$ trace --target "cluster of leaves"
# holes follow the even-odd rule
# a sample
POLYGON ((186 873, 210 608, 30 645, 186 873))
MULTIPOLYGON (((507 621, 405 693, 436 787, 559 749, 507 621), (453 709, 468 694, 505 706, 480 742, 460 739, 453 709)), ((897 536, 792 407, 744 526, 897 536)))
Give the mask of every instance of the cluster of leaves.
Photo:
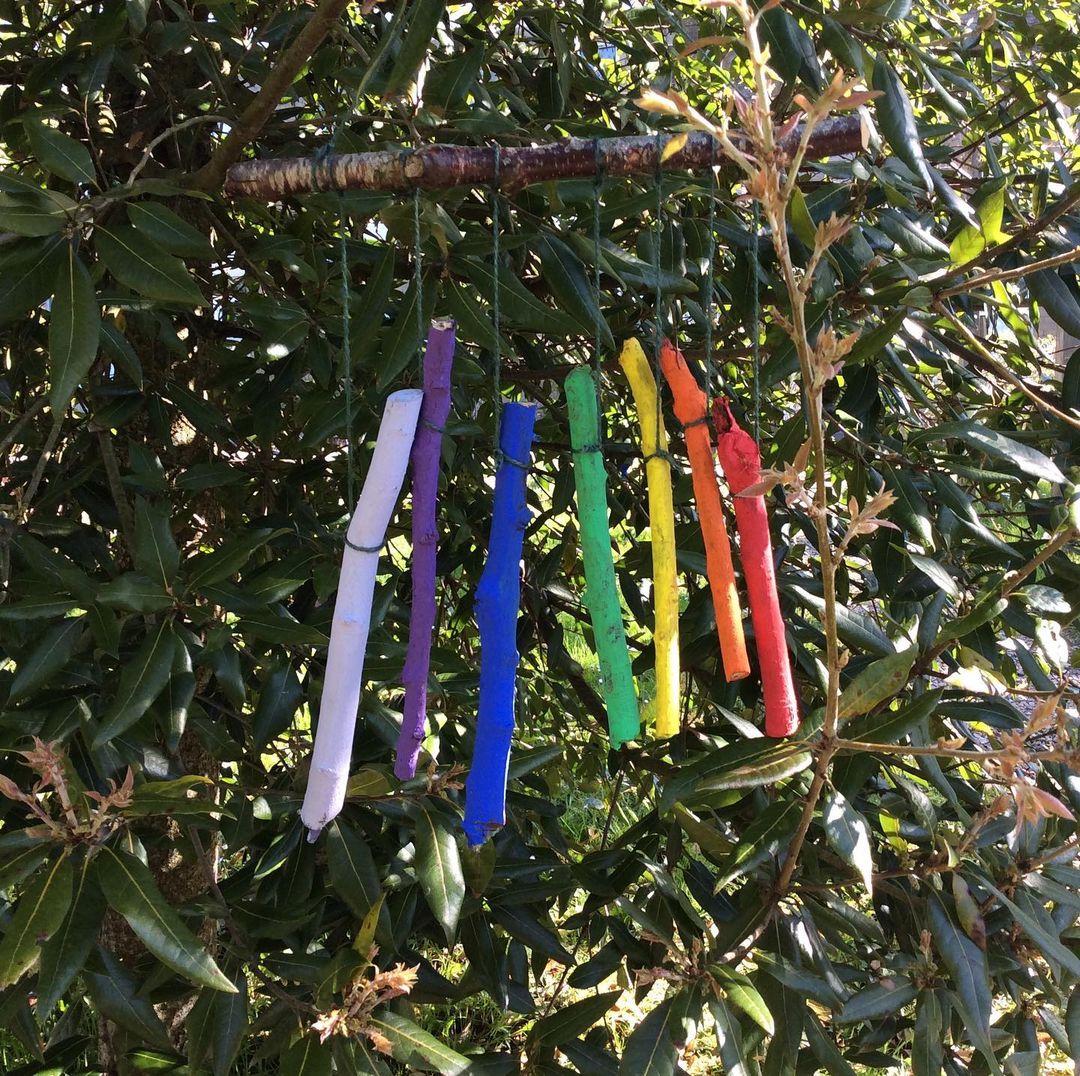
MULTIPOLYGON (((676 478, 685 731, 609 757, 583 590, 561 374, 631 334, 652 335, 657 306, 689 356, 759 424, 768 467, 799 493, 808 433, 772 244, 756 231, 738 172, 720 170, 710 249, 706 178, 546 182, 503 197, 500 263, 493 264, 492 196, 462 189, 419 199, 422 275, 413 248, 413 204, 384 193, 319 193, 278 205, 234 201, 193 181, 311 15, 309 7, 231 0, 203 5, 160 0, 0 1, 3 165, 0 177, 0 327, 3 337, 0 664, 0 1022, 6 1071, 341 1072, 676 1072, 691 1041, 712 1071, 783 1073, 898 1067, 920 1073, 1036 1072, 1050 1045, 1080 1060, 1075 686, 1065 633, 1080 600, 1066 483, 1080 395, 1080 358, 1047 352, 1038 315, 1080 336, 1080 290, 1067 257, 1080 235, 1067 102, 1076 82, 1074 11, 881 2, 771 6, 760 21, 782 88, 772 104, 779 122, 819 97, 838 66, 880 94, 864 109, 876 132, 866 151, 804 171, 791 204, 789 240, 797 266, 810 265, 808 331, 844 343, 824 390, 829 506, 840 562, 841 736, 817 811, 807 812, 827 677, 816 528, 803 495, 770 498, 781 592, 806 718, 798 741, 760 738, 760 677, 724 683, 688 474, 676 478), (433 657, 431 771, 404 786, 391 777, 408 601, 407 502, 382 561, 347 811, 313 846, 296 817, 323 672, 352 461, 362 476, 386 392, 416 381, 420 328, 433 314, 457 319, 459 345, 441 499, 440 612, 433 657), (460 840, 460 768, 471 756, 479 655, 472 605, 490 518, 495 353, 504 387, 541 401, 519 634, 519 723, 506 828, 476 854, 460 840), (817 259, 817 232, 835 214, 852 225, 817 259), (756 307, 767 310, 760 368, 753 362, 756 307), (789 886, 777 884, 790 848, 800 849, 789 886), (711 309, 715 354, 702 351, 711 309), (502 323, 491 321, 496 273, 502 323)), ((645 83, 678 91, 707 115, 745 88, 747 62, 725 11, 699 7, 412 2, 342 14, 252 139, 262 157, 349 150, 644 133, 654 121, 629 103, 645 83)), ((611 362, 603 390, 611 518, 630 639, 646 711, 652 663, 646 501, 625 386, 611 362)))

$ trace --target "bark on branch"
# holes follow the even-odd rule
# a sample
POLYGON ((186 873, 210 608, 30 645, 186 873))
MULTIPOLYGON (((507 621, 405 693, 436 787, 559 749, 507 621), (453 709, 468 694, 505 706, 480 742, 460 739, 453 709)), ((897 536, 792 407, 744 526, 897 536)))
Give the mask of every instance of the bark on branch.
MULTIPOLYGON (((545 145, 517 148, 434 145, 415 150, 383 151, 318 158, 244 161, 229 168, 223 191, 229 196, 275 200, 316 190, 360 190, 394 192, 418 188, 428 190, 497 184, 508 192, 545 180, 593 177, 599 171, 613 177, 654 173, 657 166, 658 139, 652 135, 587 139, 570 139, 545 145)), ((807 159, 819 159, 863 150, 866 144, 866 130, 859 116, 842 116, 820 123, 811 137, 807 159)), ((701 171, 724 160, 724 153, 707 132, 690 133, 684 146, 660 164, 663 169, 701 171)), ((797 126, 781 144, 782 151, 791 152, 798 146, 802 128, 797 126)), ((660 141, 661 147, 672 136, 664 136, 660 141)))

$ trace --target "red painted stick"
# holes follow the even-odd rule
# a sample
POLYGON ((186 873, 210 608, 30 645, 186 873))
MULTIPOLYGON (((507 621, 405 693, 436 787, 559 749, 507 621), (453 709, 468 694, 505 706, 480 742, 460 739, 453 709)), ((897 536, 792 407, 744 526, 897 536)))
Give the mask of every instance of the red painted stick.
POLYGON ((799 722, 798 710, 785 634, 785 628, 778 599, 767 511, 764 496, 738 496, 742 491, 760 482, 760 454, 757 444, 735 421, 726 398, 714 401, 714 419, 717 436, 717 454, 731 490, 740 542, 740 549, 760 667, 765 708, 765 733, 772 737, 790 736, 797 731, 799 722))

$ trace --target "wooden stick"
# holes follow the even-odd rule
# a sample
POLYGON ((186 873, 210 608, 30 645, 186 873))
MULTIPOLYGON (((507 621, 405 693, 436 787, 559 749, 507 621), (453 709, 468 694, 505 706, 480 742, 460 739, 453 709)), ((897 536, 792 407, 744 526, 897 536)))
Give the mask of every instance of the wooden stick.
POLYGON ((578 367, 565 380, 582 552, 586 581, 585 603, 590 615, 600 671, 601 690, 605 702, 611 746, 617 750, 626 742, 638 738, 640 725, 637 699, 614 570, 607 498, 606 477, 600 446, 600 422, 595 380, 588 368, 578 367))
POLYGON ((387 400, 369 470, 348 529, 332 623, 323 690, 306 793, 300 814, 312 840, 341 811, 348 779, 380 549, 403 482, 423 396, 418 388, 393 392, 387 400))
POLYGON ((476 615, 480 634, 481 654, 479 701, 475 744, 470 771, 466 780, 464 829, 470 846, 482 845, 505 821, 505 803, 508 768, 514 725, 515 683, 519 655, 516 643, 516 628, 521 596, 520 570, 524 532, 529 516, 526 500, 527 471, 537 409, 536 405, 508 402, 503 405, 500 442, 501 463, 496 474, 491 531, 487 560, 477 588, 476 615))
POLYGON ((665 340, 661 350, 662 371, 673 393, 676 416, 683 425, 696 503, 706 551, 706 563, 725 675, 729 682, 746 677, 750 671, 728 532, 721 502, 710 433, 707 424, 707 400, 680 351, 665 340))
POLYGON ((714 402, 714 418, 717 435, 717 454, 733 495, 741 556, 755 634, 765 707, 765 732, 772 737, 785 737, 796 733, 799 724, 798 709, 786 641, 785 628, 778 599, 767 511, 763 495, 739 496, 742 492, 760 481, 760 452, 754 440, 736 423, 726 398, 714 402))
MULTIPOLYGON (((418 188, 429 190, 466 186, 489 186, 496 181, 495 148, 438 144, 416 149, 344 154, 322 161, 310 157, 279 160, 252 160, 231 165, 223 188, 226 196, 274 200, 318 190, 360 190, 398 192, 418 188)), ((498 180, 501 189, 510 192, 544 180, 595 177, 598 164, 606 176, 648 175, 656 172, 657 139, 654 134, 565 140, 540 146, 499 147, 498 180)), ((806 159, 818 159, 861 151, 866 147, 867 131, 860 116, 840 116, 820 122, 811 135, 806 159)), ((681 149, 659 164, 662 169, 703 171, 726 158, 723 151, 707 132, 692 132, 681 149)), ((783 156, 799 147, 803 128, 799 125, 780 143, 778 150, 783 156)))
POLYGON ((452 320, 435 321, 430 329, 423 361, 424 398, 412 451, 413 480, 412 489, 412 590, 408 644, 402 679, 405 689, 402 724, 396 748, 395 774, 401 781, 415 777, 418 756, 425 732, 430 657, 436 612, 437 497, 443 428, 450 411, 450 378, 455 346, 455 326, 452 320))
POLYGON ((642 348, 636 339, 628 339, 618 357, 630 384, 639 418, 643 453, 646 463, 653 570, 654 639, 657 689, 655 735, 664 738, 676 735, 680 727, 679 685, 680 679, 679 634, 678 630, 679 598, 675 551, 673 502, 670 463, 667 457, 668 441, 659 407, 656 382, 642 348))

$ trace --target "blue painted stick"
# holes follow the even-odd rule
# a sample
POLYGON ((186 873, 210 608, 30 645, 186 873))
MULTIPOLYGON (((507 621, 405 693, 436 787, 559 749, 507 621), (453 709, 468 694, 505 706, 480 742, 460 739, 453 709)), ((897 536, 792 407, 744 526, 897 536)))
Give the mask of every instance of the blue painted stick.
POLYGON ((507 775, 514 724, 515 680, 519 656, 516 645, 516 624, 520 602, 520 566, 525 528, 529 517, 526 501, 527 467, 536 417, 536 405, 510 402, 503 404, 500 443, 503 459, 496 474, 492 523, 487 560, 477 588, 476 615, 480 634, 481 660, 478 717, 473 758, 466 784, 464 829, 470 846, 482 845, 493 831, 504 825, 507 775))

